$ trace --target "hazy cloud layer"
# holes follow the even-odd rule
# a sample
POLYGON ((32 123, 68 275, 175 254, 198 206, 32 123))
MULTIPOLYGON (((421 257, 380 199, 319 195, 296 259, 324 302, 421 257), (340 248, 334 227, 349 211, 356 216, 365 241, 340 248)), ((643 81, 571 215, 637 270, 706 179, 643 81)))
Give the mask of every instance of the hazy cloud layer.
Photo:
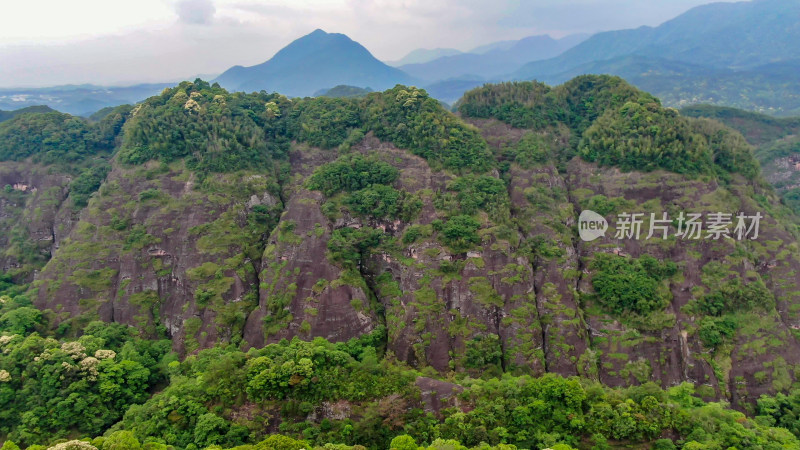
POLYGON ((1 8, 9 13, 0 15, 0 86, 36 86, 72 83, 123 84, 170 81, 218 73, 235 64, 250 65, 265 61, 289 42, 317 28, 344 33, 363 44, 381 60, 398 59, 415 48, 451 47, 465 50, 490 42, 546 33, 558 37, 577 32, 590 32, 659 24, 694 6, 712 2, 707 0, 302 0, 122 0, 111 2, 107 0, 11 0, 1 8))
POLYGON ((189 24, 208 24, 212 23, 216 10, 216 8, 211 0, 180 0, 176 6, 176 12, 181 22, 189 24))

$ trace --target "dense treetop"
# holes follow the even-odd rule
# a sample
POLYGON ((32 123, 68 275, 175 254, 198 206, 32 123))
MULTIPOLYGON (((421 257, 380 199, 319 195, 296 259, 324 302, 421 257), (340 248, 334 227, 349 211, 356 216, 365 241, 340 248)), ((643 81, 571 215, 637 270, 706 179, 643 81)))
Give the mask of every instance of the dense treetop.
MULTIPOLYGON (((573 150, 587 160, 631 170, 648 171, 662 169, 690 175, 703 174, 719 175, 725 177, 727 173, 739 173, 750 179, 758 175, 759 170, 750 147, 738 133, 712 122, 685 118, 674 109, 662 107, 658 99, 631 86, 619 77, 584 75, 554 88, 535 82, 521 82, 490 85, 468 92, 456 106, 465 117, 496 118, 513 126, 537 131, 556 130, 562 124, 568 126, 573 150)), ((567 151, 563 156, 571 157, 572 152, 567 151)))
POLYGON ((414 153, 427 159, 434 167, 438 166, 459 172, 464 171, 485 172, 493 166, 493 157, 486 143, 475 128, 465 124, 457 118, 443 109, 439 102, 428 96, 425 91, 412 87, 398 86, 383 93, 367 95, 363 104, 366 126, 380 138, 389 140, 399 147, 409 149, 414 153))
POLYGON ((29 113, 20 115, 10 120, 0 123, 0 161, 17 160, 31 158, 36 162, 44 164, 57 164, 65 166, 77 165, 99 153, 112 151, 113 139, 109 142, 99 129, 84 119, 57 112, 29 113))
POLYGON ((0 122, 6 121, 11 119, 21 114, 34 113, 54 112, 54 110, 47 106, 42 105, 40 106, 31 106, 19 109, 8 111, 0 110, 0 122))
POLYGON ((354 86, 344 85, 340 85, 329 89, 320 91, 317 96, 340 98, 361 98, 374 91, 370 87, 362 88, 354 86))
POLYGON ((289 100, 277 94, 230 94, 216 85, 210 86, 205 82, 198 80, 193 83, 185 82, 143 102, 132 111, 119 152, 119 160, 124 163, 139 164, 152 159, 158 159, 167 162, 186 157, 188 166, 200 172, 209 172, 233 171, 248 168, 266 168, 274 157, 283 157, 288 149, 281 117, 291 106, 289 100))

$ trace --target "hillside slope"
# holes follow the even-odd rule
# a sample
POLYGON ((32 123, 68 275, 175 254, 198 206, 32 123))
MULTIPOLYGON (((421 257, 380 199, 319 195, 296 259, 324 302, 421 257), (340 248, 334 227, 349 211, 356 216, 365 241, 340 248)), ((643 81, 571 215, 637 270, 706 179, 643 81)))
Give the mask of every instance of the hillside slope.
MULTIPOLYGON (((761 186, 756 165, 744 140, 710 122, 689 121, 659 106, 656 100, 614 78, 580 78, 553 90, 532 85, 499 85, 470 93, 458 107, 464 116, 486 116, 485 98, 500 98, 500 119, 520 128, 506 128, 494 122, 476 121, 477 129, 450 117, 420 91, 397 89, 361 100, 320 99, 295 105, 280 97, 243 97, 186 85, 142 104, 126 125, 125 137, 109 177, 37 280, 39 307, 52 310, 76 330, 93 319, 165 327, 179 352, 207 346, 220 339, 260 346, 296 335, 344 341, 386 324, 389 334, 388 348, 408 364, 467 369, 471 364, 456 358, 483 336, 496 336, 502 352, 497 367, 534 373, 597 374, 609 385, 636 382, 627 363, 648 367, 644 379, 659 380, 664 387, 687 380, 707 380, 719 396, 737 395, 730 377, 746 368, 732 365, 733 373, 712 373, 699 338, 680 334, 697 326, 704 313, 686 311, 687 305, 704 302, 702 294, 736 283, 761 285, 772 293, 736 314, 760 316, 761 325, 749 333, 776 333, 782 344, 768 354, 794 365, 797 344, 790 329, 800 325, 795 308, 796 253, 783 250, 794 238, 773 193, 761 186), (591 244, 578 243, 570 230, 578 211, 599 201, 651 213, 721 209, 766 214, 759 243, 668 240, 660 243, 604 240, 591 244), (668 302, 658 307, 658 321, 635 309, 618 316, 593 303, 592 263, 612 245, 633 260, 647 254, 676 262, 680 274, 663 281, 668 302), (320 181, 321 195, 309 180, 346 169, 351 160, 285 140, 287 126, 297 141, 329 147, 348 140, 352 153, 379 159, 372 166, 396 173, 379 188, 373 181, 327 187, 335 179, 320 181), (603 146, 633 125, 631 108, 640 108, 665 136, 640 144, 663 156, 639 160, 634 153, 612 153, 603 146), (178 146, 160 140, 147 129, 181 129, 237 119, 236 110, 253 104, 270 104, 251 122, 237 124, 236 141, 225 140, 225 127, 206 137, 202 133, 178 146), (630 361, 616 368, 609 345, 633 330, 657 340, 631 346, 630 361), (431 140, 424 128, 428 117, 442 117, 444 142, 431 140), (693 278, 711 264, 737 274, 734 278, 693 278), (539 259, 528 246, 544 238, 559 256, 539 259), (535 146, 530 161, 504 159, 525 143, 535 146), (692 140, 693 148, 672 148, 671 139, 692 140), (592 110, 582 110, 583 99, 598 95, 592 110), (594 316, 618 321, 614 326, 591 322, 594 316), (452 327, 458 316, 467 322, 456 334, 452 327), (523 95, 507 104, 505 90, 523 95), (538 133, 553 133, 554 138, 541 142, 538 133), (396 128, 399 120, 409 123, 407 132, 396 128), (269 124, 273 138, 258 131, 269 124), (178 122, 163 122, 168 110, 178 122), (564 117, 553 117, 548 111, 565 111, 564 117), (495 145, 491 151, 478 129, 495 145), (263 214, 265 222, 252 222, 254 215, 263 214), (350 137, 358 128, 367 138, 350 137), (672 186, 655 192, 649 185, 672 186)), ((769 382, 747 384, 750 393, 769 392, 769 382)))

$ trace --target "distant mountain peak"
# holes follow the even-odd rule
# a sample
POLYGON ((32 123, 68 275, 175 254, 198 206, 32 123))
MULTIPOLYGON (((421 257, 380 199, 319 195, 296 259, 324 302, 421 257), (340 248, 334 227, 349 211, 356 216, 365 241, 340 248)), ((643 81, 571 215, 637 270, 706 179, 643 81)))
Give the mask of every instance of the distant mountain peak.
POLYGON ((250 91, 265 90, 291 96, 310 96, 322 89, 340 85, 363 86, 371 86, 377 89, 390 88, 397 84, 413 84, 413 79, 401 70, 393 68, 379 61, 364 47, 344 34, 327 32, 320 28, 295 40, 279 51, 269 61, 250 67, 233 66, 215 80, 229 90, 250 91))

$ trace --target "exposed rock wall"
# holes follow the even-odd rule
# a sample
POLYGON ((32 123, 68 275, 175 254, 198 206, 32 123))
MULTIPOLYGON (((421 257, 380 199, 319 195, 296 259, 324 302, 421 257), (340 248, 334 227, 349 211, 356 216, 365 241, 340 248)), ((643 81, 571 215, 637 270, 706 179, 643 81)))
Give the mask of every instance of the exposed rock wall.
MULTIPOLYGON (((401 171, 395 186, 422 199, 421 213, 411 223, 370 219, 347 214, 334 219, 323 213, 324 195, 304 188, 306 178, 318 167, 335 159, 338 153, 294 144, 290 158, 291 178, 278 190, 272 176, 258 173, 211 176, 202 181, 179 163, 128 168, 116 166, 73 228, 56 207, 30 229, 34 234, 62 223, 55 256, 37 278, 37 307, 53 310, 55 322, 80 324, 96 319, 132 324, 153 336, 165 331, 184 354, 220 341, 258 347, 286 338, 347 340, 387 327, 387 348, 397 359, 418 367, 429 366, 438 371, 546 373, 587 376, 613 386, 652 381, 667 387, 688 381, 707 386, 702 395, 744 403, 793 381, 800 366, 800 347, 796 338, 800 322, 799 250, 794 236, 770 213, 778 210, 771 197, 756 202, 758 187, 734 178, 726 187, 709 180, 660 171, 645 174, 605 168, 574 158, 560 172, 554 163, 524 169, 514 164, 497 176, 507 181, 510 217, 500 223, 482 213, 481 244, 464 253, 452 253, 433 234, 403 246, 399 252, 375 252, 356 273, 329 261, 327 243, 335 229, 346 226, 378 228, 398 241, 411 226, 428 226, 445 216, 436 207, 436 196, 446 191, 454 175, 432 170, 424 159, 368 135, 352 150, 380 157, 401 171), (578 213, 596 196, 618 200, 633 212, 766 212, 758 241, 617 240, 612 226, 605 238, 582 243, 574 232, 578 213), (679 274, 668 281, 670 304, 646 323, 635 325, 608 314, 593 300, 591 261, 599 252, 635 257, 647 254, 677 263, 679 274), (706 267, 712 262, 750 283, 761 279, 776 298, 776 312, 758 315, 723 348, 711 351, 697 337, 698 321, 686 307, 710 288, 706 267), (250 220, 257 206, 266 207, 270 216, 260 228, 250 220), (537 251, 521 251, 533 245, 537 251)), ((519 141, 522 132, 495 121, 474 121, 496 152, 519 141)), ((7 169, 0 181, 29 182, 7 169)), ((65 185, 55 178, 38 187, 38 192, 65 185)), ((552 146, 565 145, 569 137, 552 135, 552 146)))

